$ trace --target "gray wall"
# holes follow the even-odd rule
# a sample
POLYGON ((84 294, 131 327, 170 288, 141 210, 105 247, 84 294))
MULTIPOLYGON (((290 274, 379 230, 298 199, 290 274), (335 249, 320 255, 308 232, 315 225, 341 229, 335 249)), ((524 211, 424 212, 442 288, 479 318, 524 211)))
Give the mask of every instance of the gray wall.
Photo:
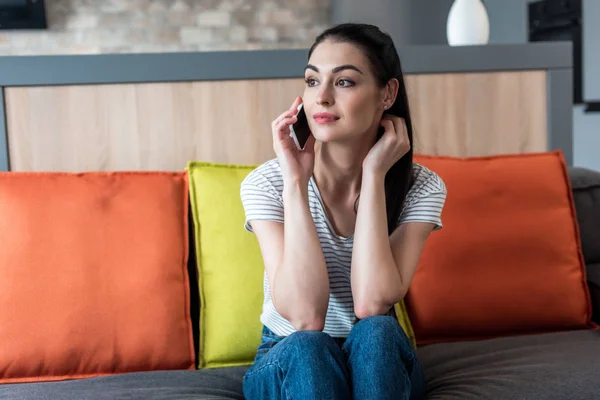
POLYGON ((336 24, 342 22, 359 22, 370 23, 378 26, 383 30, 389 33, 394 39, 396 46, 412 44, 413 40, 410 29, 411 25, 410 19, 412 3, 410 1, 398 0, 378 0, 374 1, 356 0, 332 0, 331 7, 331 13, 332 23, 336 24))
POLYGON ((585 70, 583 75, 584 83, 584 97, 596 99, 600 102, 600 40, 600 24, 597 23, 600 18, 600 1, 596 0, 584 0, 583 31, 583 36, 589 39, 584 41, 583 53, 585 70))
POLYGON ((486 0, 485 3, 490 21, 490 43, 520 43, 528 41, 527 26, 527 6, 528 0, 486 0))
MULTIPOLYGON (((409 45, 446 44, 446 19, 453 0, 379 0, 375 1, 355 0, 332 0, 332 13, 333 23, 356 20, 377 24, 392 35, 397 45, 409 45)), ((490 43, 523 43, 528 41, 527 26, 527 4, 533 0, 484 0, 490 22, 490 43)), ((574 142, 574 165, 600 170, 600 113, 584 113, 584 106, 575 106, 573 112, 574 142)), ((588 62, 591 57, 596 57, 587 69, 589 73, 584 77, 585 95, 600 98, 600 41, 586 41, 588 62), (589 46, 595 46, 595 52, 589 51, 589 46)), ((584 27, 586 37, 600 38, 600 25, 596 21, 600 19, 600 0, 585 0, 584 27)))
MULTIPOLYGON (((429 44, 447 44, 446 31, 446 23, 448 14, 454 0, 400 0, 401 2, 410 3, 412 25, 410 26, 412 44, 424 45, 429 44)), ((482 0, 488 12, 490 23, 490 43, 521 43, 527 41, 526 0, 482 0)))
MULTIPOLYGON (((527 41, 527 3, 532 0, 487 0, 486 4, 490 18, 491 31, 490 42, 501 43, 518 43, 527 41)), ((600 113, 584 113, 585 106, 576 105, 573 112, 574 150, 574 165, 600 170, 600 113)), ((597 22, 600 17, 600 0, 584 0, 584 12, 583 19, 586 41, 583 55, 589 59, 583 61, 587 66, 587 73, 584 77, 584 96, 600 99, 600 53, 598 41, 589 39, 600 37, 600 26, 597 22)))
POLYGON ((332 0, 331 6, 332 14, 332 23, 349 22, 363 22, 375 24, 392 36, 397 46, 406 45, 447 44, 445 28, 447 15, 453 0, 332 0))
MULTIPOLYGON (((446 31, 446 21, 453 0, 379 0, 375 1, 355 0, 332 0, 332 23, 351 21, 357 21, 375 24, 392 35, 397 45, 410 45, 447 44, 446 31)), ((526 0, 483 0, 490 18, 490 43, 520 43, 527 41, 526 22, 526 0)))

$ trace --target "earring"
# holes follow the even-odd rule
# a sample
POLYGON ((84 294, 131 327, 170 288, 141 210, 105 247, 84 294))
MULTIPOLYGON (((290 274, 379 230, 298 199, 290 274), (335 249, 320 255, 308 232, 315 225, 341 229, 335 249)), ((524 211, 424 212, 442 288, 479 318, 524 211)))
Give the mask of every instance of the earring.
POLYGON ((387 110, 388 107, 389 106, 385 105, 383 106, 384 110, 387 110))

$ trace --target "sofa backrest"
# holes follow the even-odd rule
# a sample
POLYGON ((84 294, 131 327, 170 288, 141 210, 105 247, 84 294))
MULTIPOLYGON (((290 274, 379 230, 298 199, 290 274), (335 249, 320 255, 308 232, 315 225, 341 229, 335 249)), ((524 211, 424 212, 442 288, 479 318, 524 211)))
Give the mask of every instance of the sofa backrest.
POLYGON ((600 323, 600 172, 580 167, 570 167, 568 171, 571 182, 581 238, 583 255, 587 266, 587 277, 594 310, 593 319, 596 323, 600 323))

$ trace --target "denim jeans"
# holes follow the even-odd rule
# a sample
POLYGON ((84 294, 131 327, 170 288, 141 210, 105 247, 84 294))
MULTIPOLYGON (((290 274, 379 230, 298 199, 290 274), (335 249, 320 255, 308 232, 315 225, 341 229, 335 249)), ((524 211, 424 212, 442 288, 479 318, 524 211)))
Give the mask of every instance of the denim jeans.
POLYGON ((298 331, 286 337, 277 336, 266 327, 263 327, 262 342, 259 347, 253 364, 244 376, 243 390, 246 400, 271 399, 321 399, 325 400, 344 399, 369 400, 406 399, 414 400, 423 399, 425 386, 424 375, 415 353, 413 346, 396 319, 390 316, 373 316, 359 321, 353 328, 348 338, 333 338, 322 331, 298 331))

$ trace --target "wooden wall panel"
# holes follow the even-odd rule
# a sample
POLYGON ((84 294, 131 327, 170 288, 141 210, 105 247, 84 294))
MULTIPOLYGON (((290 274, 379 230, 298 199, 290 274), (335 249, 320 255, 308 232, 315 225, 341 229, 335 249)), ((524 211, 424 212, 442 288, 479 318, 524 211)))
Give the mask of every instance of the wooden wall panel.
MULTIPOLYGON (((274 156, 270 128, 271 121, 288 107, 296 95, 303 93, 303 79, 161 83, 7 88, 5 94, 11 171, 163 170, 182 170, 189 159, 229 163, 258 164, 274 156)), ((546 106, 546 77, 543 71, 410 75, 407 80, 415 128, 416 152, 424 154, 462 156, 543 151, 547 145, 546 106)))
POLYGON ((215 162, 257 164, 274 157, 270 124, 274 118, 289 107, 295 95, 302 93, 304 80, 284 80, 166 83, 40 87, 15 87, 6 89, 7 119, 11 171, 22 171, 153 170, 182 170, 189 159, 215 162))
POLYGON ((523 71, 517 72, 412 75, 406 78, 415 132, 415 152, 423 154, 457 156, 474 156, 504 153, 517 153, 543 151, 547 150, 547 116, 546 71, 523 71))

